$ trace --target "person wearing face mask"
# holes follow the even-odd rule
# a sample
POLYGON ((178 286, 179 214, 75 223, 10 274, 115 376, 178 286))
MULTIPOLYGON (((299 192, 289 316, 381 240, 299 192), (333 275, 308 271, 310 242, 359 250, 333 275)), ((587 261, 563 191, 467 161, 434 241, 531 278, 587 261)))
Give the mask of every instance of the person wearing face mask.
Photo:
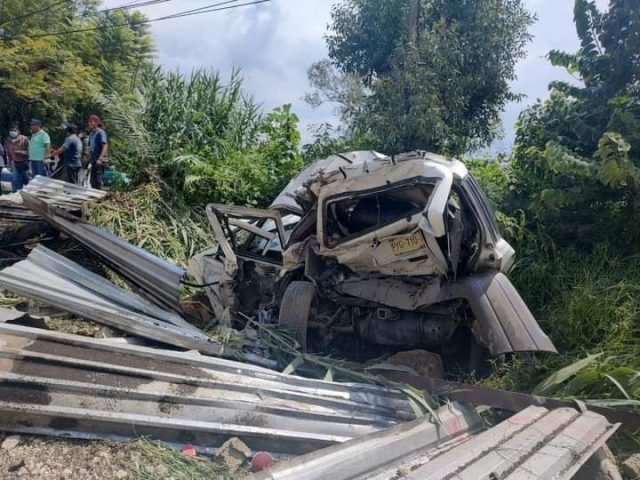
POLYGON ((14 193, 18 191, 28 184, 31 179, 31 175, 29 167, 29 142, 28 138, 20 133, 19 128, 17 124, 13 124, 10 129, 9 136, 5 142, 6 152, 9 165, 13 175, 12 184, 14 193))

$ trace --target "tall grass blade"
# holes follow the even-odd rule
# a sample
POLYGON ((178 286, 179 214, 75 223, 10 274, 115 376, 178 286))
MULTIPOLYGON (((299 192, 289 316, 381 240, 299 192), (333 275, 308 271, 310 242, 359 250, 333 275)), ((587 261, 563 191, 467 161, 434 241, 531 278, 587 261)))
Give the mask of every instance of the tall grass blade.
POLYGON ((597 354, 595 355, 591 355, 557 371, 535 387, 532 393, 535 395, 551 395, 559 388, 561 384, 588 366, 603 354, 597 354))

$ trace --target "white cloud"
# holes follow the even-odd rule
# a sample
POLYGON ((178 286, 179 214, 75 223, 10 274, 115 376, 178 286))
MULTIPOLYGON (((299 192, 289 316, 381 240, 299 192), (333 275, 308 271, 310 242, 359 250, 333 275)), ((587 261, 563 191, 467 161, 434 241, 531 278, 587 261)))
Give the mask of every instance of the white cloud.
MULTIPOLYGON (((212 68, 228 76, 233 68, 241 66, 247 90, 268 109, 286 103, 292 103, 294 111, 299 115, 304 135, 307 125, 327 121, 335 121, 332 109, 329 105, 314 111, 300 99, 309 88, 305 72, 310 64, 327 56, 323 37, 330 19, 330 7, 336 0, 273 0, 259 5, 153 23, 152 30, 158 50, 158 62, 167 67, 187 73, 196 68, 212 68)), ((538 98, 546 98, 548 82, 557 79, 571 79, 565 72, 550 65, 544 56, 552 49, 576 51, 578 43, 572 19, 574 2, 570 0, 526 0, 529 8, 537 13, 538 21, 532 28, 533 40, 528 49, 528 56, 519 63, 517 69, 518 79, 513 83, 514 90, 526 95, 526 101, 508 106, 503 116, 505 138, 493 147, 498 150, 508 150, 513 140, 513 126, 520 111, 538 98)), ((162 4, 141 9, 151 18, 213 4, 213 0, 171 0, 162 4)), ((105 7, 121 6, 124 0, 106 0, 105 7)), ((608 0, 597 0, 598 5, 603 8, 608 4, 608 0)))

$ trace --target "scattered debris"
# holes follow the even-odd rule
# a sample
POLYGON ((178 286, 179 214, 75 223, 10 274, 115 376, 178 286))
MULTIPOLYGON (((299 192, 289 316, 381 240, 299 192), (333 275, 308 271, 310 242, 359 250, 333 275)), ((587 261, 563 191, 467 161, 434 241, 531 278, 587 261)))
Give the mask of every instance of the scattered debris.
MULTIPOLYGON (((75 213, 80 211, 84 203, 100 201, 108 194, 104 191, 87 188, 42 176, 37 176, 21 190, 51 205, 75 213)), ((25 205, 20 192, 0 196, 0 218, 22 221, 38 221, 43 219, 25 205)))
MULTIPOLYGON (((106 193, 39 177, 20 193, 0 198, 0 220, 45 221, 77 241, 126 280, 136 293, 125 290, 47 248, 20 241, 11 245, 33 249, 26 259, 0 271, 0 287, 103 326, 96 339, 45 329, 45 322, 17 310, 0 308, 0 431, 88 440, 129 440, 147 436, 174 447, 178 460, 198 469, 199 455, 214 455, 234 475, 245 475, 251 462, 252 479, 435 479, 447 478, 570 479, 576 472, 597 471, 606 480, 621 478, 604 442, 620 427, 632 432, 640 427, 640 413, 596 407, 581 414, 564 401, 445 381, 442 357, 423 348, 446 346, 460 327, 470 330, 472 358, 484 349, 493 355, 519 351, 556 351, 506 276, 514 252, 499 234, 493 216, 476 183, 461 163, 421 151, 389 158, 371 151, 336 155, 304 171, 290 183, 269 210, 212 205, 206 210, 219 245, 193 258, 189 270, 206 292, 180 303, 178 292, 185 271, 79 218, 83 203, 100 201, 106 193), (217 342, 182 317, 184 313, 206 326, 212 316, 232 334, 235 317, 249 314, 253 325, 286 327, 303 352, 311 329, 324 347, 343 333, 404 351, 367 370, 412 388, 334 382, 331 367, 323 381, 276 372, 257 365, 275 366, 277 362, 254 353, 264 350, 260 337, 248 328, 237 348, 217 342), (488 430, 473 405, 487 405, 517 412, 512 418, 488 430), (455 401, 437 409, 422 398, 422 390, 455 401)), ((24 437, 13 435, 1 442, 2 469, 18 476, 45 474, 46 468, 23 455, 24 437)), ((155 479, 173 475, 173 466, 141 464, 139 473, 155 479)), ((628 478, 640 477, 640 459, 636 455, 622 465, 628 478)), ((130 474, 121 463, 108 471, 111 478, 126 479, 130 474)), ((72 479, 79 474, 67 465, 57 476, 72 479)), ((100 463, 101 451, 91 461, 100 463)))
POLYGON ((252 452, 250 448, 239 439, 234 437, 228 440, 216 451, 215 456, 225 462, 232 472, 236 471, 240 467, 251 458, 252 452))
POLYGON ((10 450, 16 447, 20 444, 21 440, 20 436, 13 435, 6 438, 2 443, 0 447, 1 449, 6 450, 10 450))
POLYGON ((635 480, 640 478, 640 453, 632 456, 622 463, 622 472, 626 479, 631 480, 635 480))
POLYGON ((194 447, 189 443, 188 443, 183 447, 182 452, 183 454, 191 457, 196 456, 196 451, 194 447))
POLYGON ((459 405, 443 407, 440 412, 444 427, 439 428, 425 419, 394 427, 276 465, 264 472, 250 477, 256 480, 274 479, 287 480, 316 480, 324 478, 335 480, 385 480, 391 478, 413 480, 439 480, 450 478, 474 480, 480 478, 523 479, 570 479, 586 461, 619 427, 609 424, 604 417, 590 412, 580 414, 575 409, 561 409, 550 411, 540 407, 530 407, 489 430, 479 433, 481 421, 474 412, 459 405))
POLYGON ((19 470, 26 465, 24 460, 14 460, 16 461, 12 461, 8 468, 8 472, 15 472, 19 470))
POLYGON ((178 295, 181 280, 185 272, 180 268, 169 263, 94 226, 43 200, 26 192, 22 191, 22 197, 26 205, 56 228, 62 231, 80 243, 126 280, 138 293, 165 310, 176 312, 181 312, 178 295))
POLYGON ((413 350, 415 351, 400 352, 386 359, 390 364, 407 366, 412 369, 417 375, 433 378, 444 379, 444 369, 440 355, 424 350, 413 350))
POLYGON ((27 259, 0 271, 0 286, 13 292, 58 308, 64 309, 77 315, 114 328, 150 339, 172 345, 215 355, 223 355, 223 347, 215 342, 205 334, 175 314, 164 311, 135 295, 120 288, 69 260, 42 246, 38 246, 29 255, 27 259))
POLYGON ((9 308, 0 308, 0 322, 9 322, 17 320, 22 318, 28 315, 24 312, 19 311, 15 309, 9 308))
POLYGON ((253 456, 251 463, 251 468, 252 472, 260 472, 267 469, 271 467, 276 463, 272 456, 267 452, 258 452, 253 456))

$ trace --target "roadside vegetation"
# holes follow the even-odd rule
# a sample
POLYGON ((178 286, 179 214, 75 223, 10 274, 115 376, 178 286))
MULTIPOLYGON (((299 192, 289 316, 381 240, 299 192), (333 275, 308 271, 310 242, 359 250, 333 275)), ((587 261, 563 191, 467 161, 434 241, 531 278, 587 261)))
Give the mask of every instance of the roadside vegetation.
MULTIPOLYGON (((510 88, 516 62, 524 55, 533 19, 522 0, 465 1, 465 8, 454 8, 449 0, 426 1, 414 27, 406 23, 408 2, 399 0, 337 0, 327 38, 329 57, 311 66, 308 77, 314 90, 305 98, 311 104, 334 103, 343 126, 316 125, 314 142, 302 146, 297 117, 288 104, 266 113, 244 90, 241 73, 195 72, 187 76, 153 67, 153 44, 144 26, 113 28, 111 35, 49 36, 52 23, 81 27, 101 22, 119 22, 115 15, 83 15, 81 7, 95 13, 98 2, 77 2, 59 18, 33 18, 8 24, 0 55, 0 96, 3 100, 2 126, 14 119, 42 115, 52 128, 65 120, 81 121, 90 110, 100 114, 111 137, 111 164, 128 174, 133 184, 90 211, 89 220, 156 254, 184 266, 191 255, 212 243, 202 207, 211 202, 265 207, 303 164, 334 152, 358 148, 375 148, 390 154, 417 148, 470 158, 469 152, 488 146, 500 133, 499 116, 506 104, 520 96, 510 88), (26 82, 22 75, 55 82, 26 82), (18 63, 28 68, 23 72, 11 67, 18 63)), ((549 52, 549 61, 573 74, 574 83, 552 82, 550 98, 524 110, 519 119, 515 146, 510 154, 467 161, 495 206, 503 233, 517 250, 519 260, 510 276, 561 354, 536 356, 533 363, 517 357, 495 371, 485 382, 493 386, 627 408, 640 406, 640 120, 640 12, 635 1, 610 0, 607 12, 599 11, 592 0, 575 0, 575 27, 581 46, 578 52, 549 52)))

